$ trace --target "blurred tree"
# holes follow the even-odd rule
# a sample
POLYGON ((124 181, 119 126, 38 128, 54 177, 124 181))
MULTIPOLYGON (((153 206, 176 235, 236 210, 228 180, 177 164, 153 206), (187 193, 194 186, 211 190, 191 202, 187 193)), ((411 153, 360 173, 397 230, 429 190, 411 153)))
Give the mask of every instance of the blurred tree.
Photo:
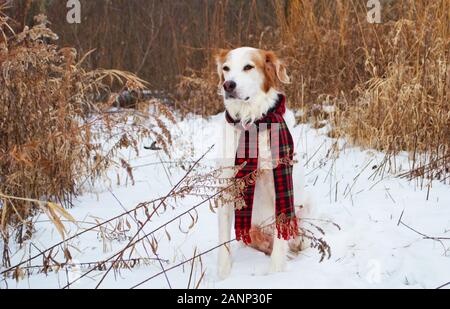
POLYGON ((10 10, 9 14, 15 21, 15 26, 18 27, 18 30, 22 30, 25 25, 33 25, 34 21, 34 16, 41 14, 46 14, 48 6, 54 1, 50 0, 7 0, 6 3, 10 10))

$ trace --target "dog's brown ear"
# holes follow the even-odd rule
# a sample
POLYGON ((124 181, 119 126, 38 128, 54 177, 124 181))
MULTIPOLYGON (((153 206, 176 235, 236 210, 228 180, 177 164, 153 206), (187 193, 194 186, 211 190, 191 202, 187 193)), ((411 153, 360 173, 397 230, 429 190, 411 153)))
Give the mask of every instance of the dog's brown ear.
POLYGON ((226 49, 216 49, 214 53, 214 58, 216 62, 217 66, 217 71, 220 79, 219 86, 220 86, 224 83, 224 79, 222 67, 230 50, 226 49))
POLYGON ((227 56, 230 51, 229 49, 218 49, 214 50, 214 57, 216 61, 216 62, 220 63, 219 62, 223 64, 224 63, 227 56))
POLYGON ((291 80, 287 72, 286 66, 284 64, 276 55, 275 53, 271 51, 267 51, 265 54, 265 59, 266 63, 267 71, 274 71, 277 78, 280 82, 286 84, 290 84, 291 80))

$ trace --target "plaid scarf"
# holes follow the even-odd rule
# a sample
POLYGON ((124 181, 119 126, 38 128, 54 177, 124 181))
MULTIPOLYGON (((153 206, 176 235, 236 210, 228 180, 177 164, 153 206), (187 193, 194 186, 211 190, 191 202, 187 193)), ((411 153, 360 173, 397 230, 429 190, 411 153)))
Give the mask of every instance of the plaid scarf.
POLYGON ((293 140, 283 117, 286 111, 286 97, 280 94, 276 105, 261 118, 249 126, 242 125, 240 120, 236 120, 231 117, 227 111, 226 115, 226 119, 228 123, 236 125, 242 132, 239 140, 239 144, 236 155, 235 166, 240 168, 235 177, 237 179, 249 178, 244 180, 245 184, 243 195, 245 203, 244 209, 235 209, 235 225, 236 239, 241 240, 248 245, 252 242, 250 234, 252 218, 252 214, 259 154, 258 145, 259 132, 266 129, 270 135, 270 142, 275 190, 276 226, 278 234, 278 238, 288 240, 298 235, 298 229, 296 215, 295 217, 293 182, 292 178, 294 147, 293 140))

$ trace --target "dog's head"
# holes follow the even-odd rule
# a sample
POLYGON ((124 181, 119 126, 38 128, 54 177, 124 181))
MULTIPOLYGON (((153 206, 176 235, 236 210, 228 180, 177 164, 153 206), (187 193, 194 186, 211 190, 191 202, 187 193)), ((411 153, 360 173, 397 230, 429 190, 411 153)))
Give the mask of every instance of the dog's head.
POLYGON ((234 116, 241 118, 249 118, 245 121, 253 121, 262 114, 272 107, 271 105, 276 97, 276 93, 279 88, 280 83, 290 83, 290 79, 286 71, 286 67, 274 52, 247 47, 243 47, 233 50, 222 50, 217 53, 216 58, 218 72, 220 79, 220 94, 224 97, 226 109, 234 116))

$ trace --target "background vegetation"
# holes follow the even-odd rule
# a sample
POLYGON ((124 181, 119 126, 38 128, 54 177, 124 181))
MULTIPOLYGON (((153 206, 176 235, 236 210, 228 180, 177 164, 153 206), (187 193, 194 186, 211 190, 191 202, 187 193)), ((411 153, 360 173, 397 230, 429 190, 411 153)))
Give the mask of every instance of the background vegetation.
POLYGON ((249 45, 278 52, 289 66, 294 83, 286 88, 292 109, 300 111, 298 121, 311 121, 317 127, 332 124, 332 137, 345 136, 356 145, 378 149, 386 153, 387 160, 401 151, 409 151, 413 164, 410 176, 422 176, 447 182, 450 162, 450 0, 382 0, 382 23, 374 24, 367 23, 367 0, 177 0, 173 1, 151 0, 82 0, 82 24, 72 26, 66 22, 66 2, 58 0, 9 0, 4 2, 0 31, 0 64, 3 73, 10 66, 11 75, 1 77, 0 110, 0 156, 0 193, 35 198, 51 196, 58 200, 67 200, 79 178, 74 173, 81 170, 77 158, 88 155, 92 146, 85 130, 72 140, 56 136, 51 147, 37 143, 27 152, 20 147, 31 144, 38 135, 45 144, 48 132, 72 132, 75 125, 73 119, 86 117, 86 109, 94 100, 84 90, 123 87, 131 77, 131 89, 141 82, 133 74, 149 82, 148 88, 162 90, 177 103, 179 111, 198 113, 207 116, 220 112, 223 108, 217 94, 217 83, 212 55, 217 48, 230 48, 249 45), (39 26, 43 21, 33 17, 44 13, 51 23, 49 27, 60 37, 55 46, 43 46, 27 33, 21 34, 25 26, 39 26), (112 75, 95 71, 100 68, 112 68, 129 72, 112 82, 98 84, 87 77, 112 75), (61 56, 60 47, 70 47, 75 53, 61 56), (87 55, 78 66, 79 56, 87 55), (49 119, 36 118, 48 113, 49 119), (19 35, 29 38, 21 41, 19 35))

